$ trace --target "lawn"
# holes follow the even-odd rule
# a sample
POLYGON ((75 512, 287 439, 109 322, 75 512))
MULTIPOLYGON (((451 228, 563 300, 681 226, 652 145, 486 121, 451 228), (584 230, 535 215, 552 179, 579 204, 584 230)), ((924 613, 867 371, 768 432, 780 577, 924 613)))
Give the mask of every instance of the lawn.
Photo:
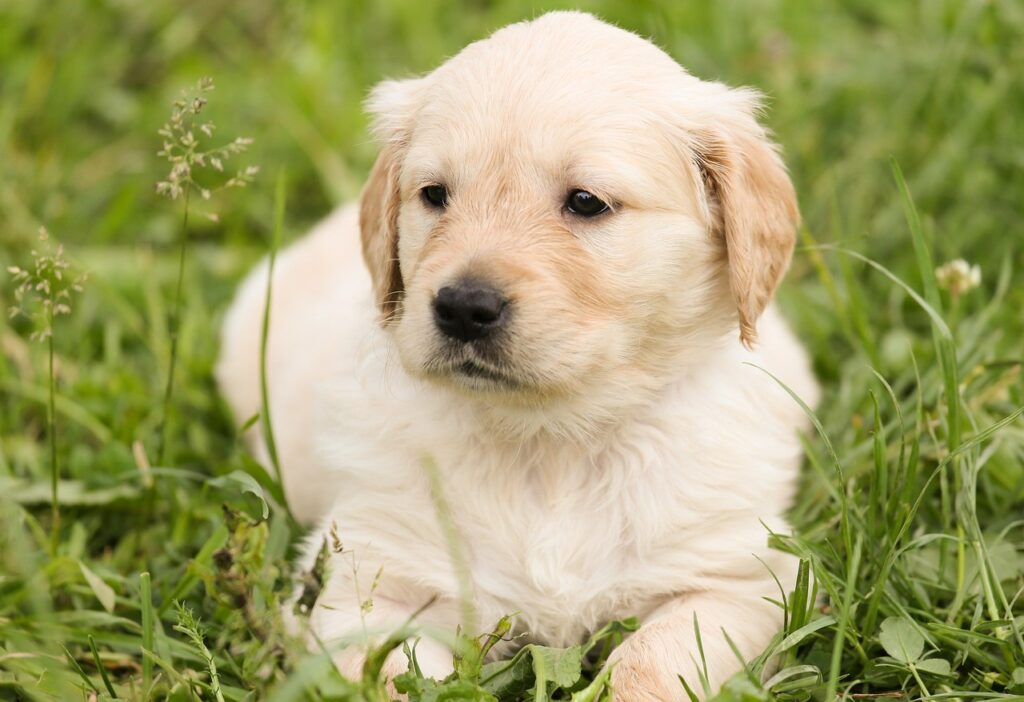
MULTIPOLYGON (((380 682, 347 683, 284 632, 280 604, 302 578, 315 595, 315 579, 288 566, 302 535, 281 504, 272 469, 249 457, 211 379, 220 319, 235 283, 279 236, 285 243, 358 191, 374 157, 360 103, 375 80, 427 71, 476 37, 561 3, 492 0, 321 1, 223 0, 0 0, 0 303, 17 306, 18 266, 33 275, 41 225, 64 245, 62 286, 88 275, 52 325, 35 289, 19 301, 28 313, 0 320, 0 699, 311 699, 384 700, 380 682), (253 140, 225 169, 260 168, 249 184, 191 198, 186 231, 183 204, 156 191, 171 167, 159 153, 174 101, 206 76, 215 82, 202 116, 217 125, 209 144, 253 140), (54 510, 52 438, 59 473, 54 510), (275 208, 284 202, 282 227, 275 232, 275 208)), ((1013 0, 900 2, 771 0, 671 2, 604 0, 579 5, 655 40, 697 76, 757 87, 769 96, 768 122, 782 146, 800 197, 805 225, 780 304, 808 346, 824 390, 792 519, 797 534, 777 537, 778 546, 803 556, 813 577, 786 598, 787 630, 720 693, 723 699, 1024 699, 1024 228, 1024 5, 1013 0), (957 258, 977 267, 981 280, 944 265, 957 258)), ((610 694, 580 649, 528 651, 500 675, 479 666, 480 645, 467 637, 458 677, 438 686, 409 675, 410 699, 591 700, 610 694), (564 663, 558 675, 538 684, 531 659, 564 663)), ((211 186, 226 179, 211 167, 199 179, 211 186)))

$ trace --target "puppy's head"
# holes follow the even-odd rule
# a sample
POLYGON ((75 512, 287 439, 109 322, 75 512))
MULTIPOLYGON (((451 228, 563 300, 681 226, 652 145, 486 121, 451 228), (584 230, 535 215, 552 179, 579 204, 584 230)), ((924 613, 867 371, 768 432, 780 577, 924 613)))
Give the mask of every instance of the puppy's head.
POLYGON ((798 214, 793 189, 778 155, 756 119, 757 94, 695 79, 648 41, 580 13, 552 13, 531 22, 512 25, 473 45, 424 78, 380 84, 368 101, 382 149, 361 201, 363 249, 384 324, 393 332, 402 361, 410 372, 463 390, 513 402, 539 402, 582 395, 613 377, 655 383, 678 371, 688 357, 707 353, 736 331, 747 345, 755 341, 757 321, 784 273, 792 251, 798 214))

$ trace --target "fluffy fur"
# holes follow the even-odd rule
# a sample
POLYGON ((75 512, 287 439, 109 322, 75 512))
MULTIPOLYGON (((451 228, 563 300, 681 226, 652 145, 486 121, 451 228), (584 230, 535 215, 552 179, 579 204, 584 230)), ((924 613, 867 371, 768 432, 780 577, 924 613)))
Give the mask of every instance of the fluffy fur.
MULTIPOLYGON (((611 618, 639 616, 644 625, 615 652, 613 682, 618 700, 680 700, 679 673, 695 681, 694 613, 699 618, 712 686, 739 669, 721 631, 725 630, 748 658, 758 654, 782 622, 773 574, 788 588, 795 574, 795 559, 767 548, 767 529, 783 531, 801 456, 802 410, 754 364, 769 370, 813 405, 818 393, 803 350, 769 303, 792 253, 798 214, 793 189, 775 148, 755 118, 757 94, 693 78, 653 44, 581 13, 553 13, 505 28, 468 48, 425 77, 378 85, 369 101, 382 151, 359 205, 343 207, 280 257, 275 274, 268 362, 269 394, 287 494, 298 516, 321 525, 310 540, 311 555, 334 524, 349 555, 338 556, 311 620, 316 636, 329 643, 361 630, 359 601, 383 567, 366 626, 373 632, 393 627, 434 596, 421 621, 451 632, 459 621, 458 582, 423 462, 435 463, 466 557, 474 602, 481 624, 518 611, 518 627, 532 639, 555 645, 573 644, 611 618), (435 328, 430 303, 439 288, 464 275, 485 279, 510 298, 513 314, 500 343, 451 345, 435 328), (565 195, 578 187, 608 201, 613 211, 589 220, 565 211, 565 195), (447 186, 451 203, 443 211, 424 204, 419 191, 430 183, 447 186), (487 368, 492 378, 464 375, 457 367, 467 361, 487 368)), ((259 408, 258 347, 266 270, 261 266, 246 280, 224 324, 220 385, 240 420, 259 408)), ((418 649, 425 672, 441 676, 452 670, 445 644, 431 640, 418 649)), ((355 675, 361 662, 358 646, 338 654, 341 669, 355 675)), ((387 670, 399 673, 405 660, 394 655, 387 670)))

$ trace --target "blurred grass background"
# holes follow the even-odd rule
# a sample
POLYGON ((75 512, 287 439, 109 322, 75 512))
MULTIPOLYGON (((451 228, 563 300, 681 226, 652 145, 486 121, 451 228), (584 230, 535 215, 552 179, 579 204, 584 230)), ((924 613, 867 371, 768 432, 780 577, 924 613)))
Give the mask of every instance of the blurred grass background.
MULTIPOLYGON (((0 0, 0 263, 24 265, 41 224, 66 243, 70 258, 91 276, 85 293, 56 330, 60 449, 66 512, 59 559, 46 554, 48 482, 44 353, 28 340, 27 320, 0 321, 0 694, 61 699, 76 683, 54 642, 63 641, 79 655, 93 633, 124 681, 138 675, 139 571, 150 570, 157 598, 185 598, 213 623, 213 638, 246 650, 221 663, 238 689, 259 689, 280 679, 279 673, 248 670, 277 640, 233 619, 209 557, 226 543, 249 556, 247 578, 271 592, 294 535, 273 516, 258 549, 225 525, 219 504, 253 505, 205 478, 258 470, 240 449, 210 377, 220 313, 241 273, 266 251, 271 234, 275 175, 287 173, 286 239, 296 236, 336 204, 356 197, 375 155, 360 104, 374 81, 428 71, 464 46, 504 24, 559 7, 579 7, 651 38, 699 77, 759 88, 769 97, 766 119, 782 146, 802 203, 804 244, 839 243, 879 262, 916 290, 926 283, 916 259, 888 159, 895 156, 908 180, 935 263, 963 256, 983 270, 980 289, 943 300, 959 351, 966 433, 973 434, 1024 406, 1020 366, 1024 351, 1024 224, 1024 4, 1013 0, 825 1, 781 0, 532 2, 503 0, 340 2, 245 0, 0 0), (239 162, 263 168, 255 183, 210 202, 221 221, 192 217, 179 371, 171 417, 172 465, 155 467, 156 490, 140 472, 137 441, 153 455, 168 354, 168 307, 175 280, 181 208, 153 192, 166 171, 157 134, 174 100, 204 75, 217 83, 207 111, 220 139, 249 136, 256 142, 239 162), (118 592, 117 620, 101 617, 77 563, 86 563, 118 592), (25 684, 46 670, 34 693, 25 684)), ((781 301, 812 353, 827 394, 819 413, 847 473, 838 489, 864 501, 877 490, 878 455, 895 462, 901 438, 896 413, 872 368, 892 385, 925 476, 947 453, 942 388, 928 319, 901 288, 855 259, 811 248, 798 251, 781 301)), ((876 521, 865 534, 880 547, 853 575, 859 600, 884 587, 883 611, 952 629, 930 641, 957 663, 956 689, 1008 691, 1024 657, 980 654, 972 590, 935 570, 945 562, 927 535, 955 536, 959 501, 966 501, 1000 553, 1000 573, 1017 610, 1024 581, 1019 520, 1024 518, 1024 430, 1010 421, 991 442, 973 451, 977 490, 958 496, 946 476, 922 487, 921 510, 908 534, 876 521), (905 546, 908 538, 926 539, 889 574, 897 585, 877 584, 884 544, 905 546)), ((823 441, 809 438, 810 468, 793 516, 824 569, 846 579, 851 554, 835 539, 840 519, 823 441)), ((842 671, 850 682, 865 677, 876 630, 860 631, 852 614, 842 671)), ((827 639, 800 653, 828 674, 827 639)), ((190 662, 189 654, 164 642, 165 654, 190 662)), ((0 293, 7 308, 13 286, 3 278, 0 293)))

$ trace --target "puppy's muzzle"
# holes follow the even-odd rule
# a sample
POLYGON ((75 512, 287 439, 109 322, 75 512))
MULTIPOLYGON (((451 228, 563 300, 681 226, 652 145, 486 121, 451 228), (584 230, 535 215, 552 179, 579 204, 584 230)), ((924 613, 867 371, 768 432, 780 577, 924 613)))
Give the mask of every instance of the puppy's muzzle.
POLYGON ((461 279, 455 283, 441 288, 437 293, 433 301, 434 320, 437 327, 446 337, 462 342, 476 341, 492 335, 506 325, 510 312, 507 299, 501 292, 491 285, 482 281, 473 279, 461 279))

